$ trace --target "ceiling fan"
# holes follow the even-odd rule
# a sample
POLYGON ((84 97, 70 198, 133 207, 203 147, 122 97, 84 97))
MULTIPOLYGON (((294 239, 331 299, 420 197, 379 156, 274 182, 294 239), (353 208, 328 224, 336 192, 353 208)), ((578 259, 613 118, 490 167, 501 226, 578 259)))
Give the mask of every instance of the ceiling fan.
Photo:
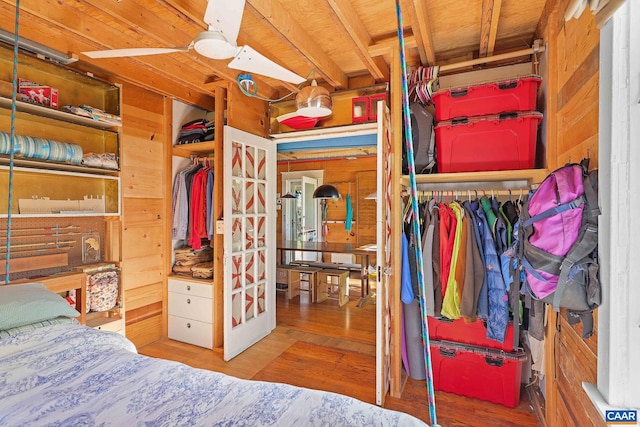
POLYGON ((193 49, 199 54, 208 58, 220 60, 234 58, 228 65, 229 68, 262 75, 295 84, 299 84, 307 80, 277 64, 248 46, 237 46, 236 42, 241 22, 245 4, 245 0, 209 0, 204 15, 204 22, 208 25, 209 29, 196 35, 194 39, 188 46, 171 48, 131 48, 80 52, 85 55, 92 58, 113 58, 151 55, 178 52, 187 52, 193 49))

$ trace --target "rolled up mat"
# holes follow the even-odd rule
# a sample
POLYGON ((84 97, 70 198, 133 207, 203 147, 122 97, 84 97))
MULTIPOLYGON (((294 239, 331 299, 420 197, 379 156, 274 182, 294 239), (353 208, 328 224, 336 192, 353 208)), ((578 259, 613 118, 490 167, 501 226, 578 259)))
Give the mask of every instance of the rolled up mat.
POLYGON ((406 349, 409 368, 408 373, 411 378, 418 380, 424 380, 426 376, 424 353, 424 348, 422 340, 422 320, 419 303, 415 299, 409 304, 403 304, 404 318, 404 333, 406 341, 406 349))

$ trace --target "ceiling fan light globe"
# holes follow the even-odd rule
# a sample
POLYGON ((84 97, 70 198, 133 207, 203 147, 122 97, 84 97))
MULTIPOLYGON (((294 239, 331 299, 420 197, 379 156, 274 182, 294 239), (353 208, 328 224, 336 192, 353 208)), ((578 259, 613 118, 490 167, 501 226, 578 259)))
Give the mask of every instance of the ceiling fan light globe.
POLYGON ((216 31, 206 31, 198 34, 194 40, 194 50, 201 55, 208 58, 220 60, 231 58, 235 56, 238 48, 228 42, 222 34, 216 31))
POLYGON ((312 84, 312 85, 302 88, 298 93, 296 97, 296 102, 297 114, 306 117, 326 117, 332 113, 332 99, 329 92, 326 88, 312 84))

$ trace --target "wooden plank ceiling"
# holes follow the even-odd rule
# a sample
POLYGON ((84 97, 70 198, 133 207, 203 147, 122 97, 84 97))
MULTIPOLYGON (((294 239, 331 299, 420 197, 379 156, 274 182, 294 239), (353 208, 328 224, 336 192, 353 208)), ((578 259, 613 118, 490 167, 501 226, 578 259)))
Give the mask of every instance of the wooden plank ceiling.
MULTIPOLYGON (((203 16, 207 0, 20 0, 19 36, 79 57, 75 67, 105 75, 114 75, 131 82, 192 103, 208 106, 215 81, 225 79, 235 82, 238 72, 227 67, 228 60, 213 60, 201 56, 194 51, 117 59, 91 59, 79 53, 88 50, 145 47, 169 47, 188 46, 197 34, 206 29, 203 16)), ((397 45, 396 2, 391 0, 247 0, 237 43, 250 46, 279 64, 304 77, 315 75, 318 82, 336 90, 358 87, 389 80, 390 48, 397 45)), ((438 65, 530 47, 546 0, 401 0, 408 67, 438 65)), ((268 97, 285 94, 296 87, 292 84, 253 75, 261 94, 268 97)), ((13 34, 15 25, 15 1, 0 0, 0 29, 13 34)))

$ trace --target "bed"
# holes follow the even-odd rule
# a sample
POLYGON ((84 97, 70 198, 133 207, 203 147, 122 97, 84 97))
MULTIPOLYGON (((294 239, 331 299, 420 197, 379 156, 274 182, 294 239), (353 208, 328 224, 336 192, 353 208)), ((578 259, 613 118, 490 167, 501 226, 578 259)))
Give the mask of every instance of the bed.
POLYGON ((81 325, 74 319, 79 313, 60 296, 50 291, 41 282, 0 286, 0 425, 129 426, 187 426, 210 425, 241 426, 293 425, 330 426, 425 426, 423 422, 404 413, 388 410, 342 395, 284 384, 245 380, 219 373, 190 367, 181 363, 139 355, 131 342, 117 333, 101 331, 81 325))

